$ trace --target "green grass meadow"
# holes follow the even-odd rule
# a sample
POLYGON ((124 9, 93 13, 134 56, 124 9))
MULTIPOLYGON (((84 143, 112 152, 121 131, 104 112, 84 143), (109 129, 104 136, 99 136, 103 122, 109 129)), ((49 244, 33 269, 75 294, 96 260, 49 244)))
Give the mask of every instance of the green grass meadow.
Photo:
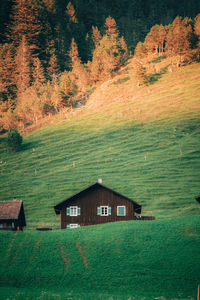
POLYGON ((199 272, 200 266, 200 246, 199 242, 200 232, 200 220, 198 216, 142 222, 138 221, 130 221, 83 227, 76 230, 69 230, 46 232, 27 231, 23 232, 2 232, 1 249, 6 256, 1 256, 1 283, 6 282, 6 287, 2 288, 2 299, 195 299, 200 278, 199 272))
MULTIPOLYGON (((200 281, 200 206, 195 197, 200 194, 200 120, 198 110, 200 104, 199 87, 199 68, 197 64, 171 75, 165 74, 148 88, 144 88, 144 100, 139 98, 143 90, 137 90, 138 97, 132 95, 132 79, 120 81, 115 78, 116 84, 110 83, 113 89, 112 93, 117 95, 121 90, 130 96, 128 106, 125 101, 108 103, 104 111, 101 102, 94 104, 93 111, 89 111, 90 106, 70 119, 58 119, 56 124, 47 126, 23 136, 23 150, 17 153, 8 152, 5 147, 5 137, 0 137, 0 200, 11 200, 15 197, 23 200, 27 225, 23 232, 0 232, 0 300, 49 299, 90 300, 99 299, 117 300, 122 299, 138 300, 155 299, 196 299, 198 285, 200 281), (53 209, 54 205, 96 182, 99 178, 103 178, 103 184, 132 199, 142 205, 142 214, 156 216, 156 221, 130 221, 83 227, 72 230, 59 230, 60 222, 53 209), (151 113, 144 121, 132 117, 142 105, 143 110, 151 113), (35 231, 37 227, 51 227, 53 231, 45 232, 35 231), (163 107, 163 99, 169 100, 166 105, 167 113, 163 107), (190 85, 186 78, 193 78, 190 85), (175 86, 175 77, 177 77, 178 86, 175 86), (167 115, 171 108, 172 114, 167 115)), ((98 87, 94 92, 98 96, 98 87)))
POLYGON ((199 127, 200 123, 198 119, 167 123, 138 124, 134 123, 118 124, 98 130, 84 126, 84 119, 76 123, 71 122, 45 128, 24 137, 24 150, 18 153, 8 153, 1 150, 1 200, 11 200, 14 196, 23 200, 26 214, 28 228, 36 228, 44 223, 55 228, 59 228, 59 222, 54 213, 53 206, 71 195, 96 182, 98 178, 102 178, 104 184, 133 199, 142 205, 144 214, 153 215, 158 218, 196 214, 200 214, 200 209, 194 197, 199 194, 200 175, 200 134, 199 127))

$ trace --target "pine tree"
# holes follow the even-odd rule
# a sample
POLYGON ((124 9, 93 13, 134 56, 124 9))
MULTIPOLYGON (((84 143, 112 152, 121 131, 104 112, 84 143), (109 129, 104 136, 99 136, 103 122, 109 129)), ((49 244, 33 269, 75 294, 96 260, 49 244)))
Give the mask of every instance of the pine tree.
POLYGON ((190 41, 192 30, 191 25, 185 24, 181 17, 176 17, 174 21, 173 22, 172 26, 169 26, 169 29, 166 40, 166 45, 167 51, 171 54, 175 55, 179 55, 181 61, 181 56, 186 53, 190 50, 190 41))
POLYGON ((43 67, 39 58, 37 57, 38 58, 34 58, 33 63, 33 69, 32 74, 33 80, 33 84, 37 90, 38 89, 44 84, 45 81, 44 72, 44 71, 43 67))
POLYGON ((52 80, 56 80, 58 78, 59 72, 59 68, 56 53, 55 55, 55 51, 54 51, 51 56, 49 62, 48 69, 47 67, 48 77, 52 80))
POLYGON ((100 42, 100 41, 102 37, 98 29, 98 27, 92 26, 92 38, 95 48, 99 46, 100 42))
POLYGON ((134 62, 134 74, 136 79, 136 83, 138 87, 143 85, 147 84, 148 78, 146 71, 145 65, 144 67, 143 64, 137 59, 135 59, 134 62))
POLYGON ((25 36, 24 37, 23 35, 22 40, 17 50, 17 54, 15 58, 16 68, 16 80, 17 92, 18 98, 30 85, 31 78, 31 74, 30 65, 31 61, 30 59, 31 57, 28 45, 25 36))
POLYGON ((6 43, 2 47, 0 51, 0 100, 3 101, 9 101, 11 106, 13 106, 15 101, 14 100, 15 95, 16 91, 15 78, 14 71, 15 73, 15 64, 14 57, 12 49, 12 46, 6 43))
POLYGON ((136 47, 134 53, 135 56, 137 57, 141 57, 141 58, 145 56, 147 54, 147 50, 145 46, 145 43, 139 42, 136 47))
POLYGON ((72 38, 72 40, 69 52, 68 54, 70 58, 71 63, 71 67, 73 67, 73 66, 76 62, 80 62, 79 54, 78 52, 78 48, 74 38, 72 38))
POLYGON ((25 37, 26 41, 27 41, 32 52, 33 53, 38 53, 38 43, 39 45, 38 38, 39 36, 42 31, 42 27, 38 17, 38 13, 36 9, 34 8, 33 3, 32 1, 28 0, 14 0, 14 4, 12 12, 10 17, 11 21, 9 26, 8 29, 8 39, 14 43, 14 47, 19 47, 23 37, 25 37))
POLYGON ((110 16, 106 18, 105 22, 106 34, 111 37, 111 36, 114 37, 118 37, 119 35, 119 33, 115 19, 110 16))
POLYGON ((67 10, 66 12, 69 17, 71 22, 76 23, 78 23, 78 21, 76 17, 76 13, 73 5, 70 1, 67 6, 67 10))
POLYGON ((195 20, 194 31, 198 39, 198 46, 200 49, 200 12, 195 18, 195 20))
POLYGON ((166 37, 166 31, 163 25, 154 25, 151 29, 149 33, 147 35, 145 39, 145 46, 149 52, 154 52, 156 53, 163 54, 164 48, 164 44, 166 37))

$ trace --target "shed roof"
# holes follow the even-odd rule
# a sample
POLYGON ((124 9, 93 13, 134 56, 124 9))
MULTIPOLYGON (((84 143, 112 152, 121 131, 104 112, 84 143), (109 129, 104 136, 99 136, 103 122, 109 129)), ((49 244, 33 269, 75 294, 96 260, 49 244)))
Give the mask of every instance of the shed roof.
POLYGON ((134 203, 135 207, 135 211, 138 213, 141 213, 141 208, 142 206, 136 202, 129 198, 123 195, 108 187, 98 182, 97 182, 75 194, 66 199, 54 206, 54 211, 55 209, 56 214, 59 214, 61 209, 62 209, 63 205, 64 204, 69 201, 74 199, 78 196, 79 196, 84 193, 90 190, 99 186, 104 188, 110 191, 111 191, 116 194, 134 203))
POLYGON ((22 200, 15 200, 11 201, 0 201, 0 220, 9 220, 9 219, 13 220, 17 220, 19 216, 21 208, 23 207, 23 204, 22 200))

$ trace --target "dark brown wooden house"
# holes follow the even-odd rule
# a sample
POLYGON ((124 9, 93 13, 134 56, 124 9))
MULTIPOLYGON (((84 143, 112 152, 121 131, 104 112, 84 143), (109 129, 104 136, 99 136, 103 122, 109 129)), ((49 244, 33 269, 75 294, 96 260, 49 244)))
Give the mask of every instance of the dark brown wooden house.
POLYGON ((130 220, 134 220, 136 214, 141 214, 141 205, 132 200, 105 186, 98 182, 94 184, 74 195, 54 206, 55 213, 60 215, 60 225, 61 229, 70 228, 76 228, 80 226, 91 225, 110 222, 130 220))
POLYGON ((23 230, 23 227, 26 226, 25 216, 24 211, 23 204, 22 200, 14 200, 12 201, 0 201, 0 229, 3 230, 23 230))

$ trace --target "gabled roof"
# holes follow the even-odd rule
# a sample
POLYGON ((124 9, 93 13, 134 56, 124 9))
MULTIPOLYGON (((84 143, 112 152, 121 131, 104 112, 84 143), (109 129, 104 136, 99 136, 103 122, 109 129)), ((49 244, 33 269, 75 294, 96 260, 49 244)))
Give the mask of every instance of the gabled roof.
POLYGON ((23 208, 23 204, 22 200, 14 200, 12 201, 0 201, 0 220, 17 220, 19 217, 19 213, 20 215, 21 208, 23 208))
POLYGON ((65 203, 71 200, 72 200, 78 196, 81 196, 79 195, 83 194, 93 188, 95 188, 99 186, 104 188, 126 199, 127 200, 131 201, 135 206, 135 210, 137 213, 141 213, 141 205, 137 203, 131 199, 123 195, 108 187, 98 182, 97 182, 93 184, 77 193, 73 195, 61 202, 54 206, 54 211, 55 209, 56 214, 59 214, 62 207, 65 203))

